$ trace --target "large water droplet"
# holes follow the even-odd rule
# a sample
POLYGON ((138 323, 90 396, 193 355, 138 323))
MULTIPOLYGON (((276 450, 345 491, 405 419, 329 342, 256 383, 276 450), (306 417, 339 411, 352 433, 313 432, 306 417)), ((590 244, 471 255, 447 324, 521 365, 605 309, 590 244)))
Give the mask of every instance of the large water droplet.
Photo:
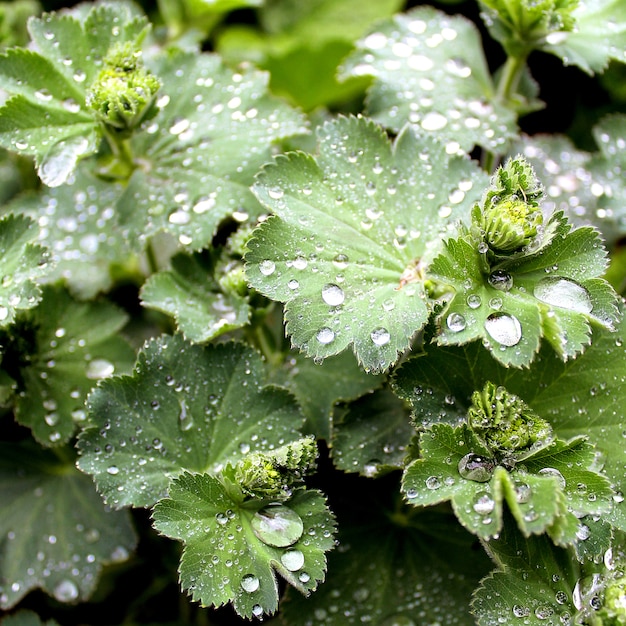
POLYGON ((382 346, 387 344, 390 340, 390 333, 386 328, 380 327, 373 330, 370 334, 371 339, 373 343, 377 346, 382 346))
POLYGON ((439 489, 441 487, 442 483, 440 478, 436 476, 431 476, 426 479, 425 484, 428 489, 433 490, 439 489))
POLYGON ((540 469, 538 473, 543 475, 552 476, 556 478, 559 485, 562 489, 566 487, 566 481, 563 475, 557 468, 547 467, 540 469))
POLYGON ((469 453, 461 458, 458 464, 458 469, 459 473, 463 478, 477 482, 488 482, 492 476, 495 465, 494 461, 474 453, 469 453))
POLYGON ((247 574, 243 576, 243 577, 240 583, 243 590, 248 593, 252 593, 258 590, 260 586, 260 581, 255 575, 251 574, 247 574))
POLYGON ((293 549, 295 550, 290 550, 283 553, 280 558, 282 564, 287 570, 292 571, 298 571, 303 567, 305 559, 303 553, 299 550, 293 549))
POLYGON ((338 285, 330 283, 324 286, 322 290, 322 298, 326 304, 333 306, 337 306, 342 305, 345 299, 345 295, 342 289, 338 285))
POLYGON ((263 260, 259 265, 259 271, 265 276, 271 276, 274 272, 276 267, 274 262, 270 260, 263 260))
POLYGON ((593 309, 593 305, 588 291, 582 286, 572 280, 558 277, 548 277, 541 280, 536 286, 533 293, 536 298, 548 304, 586 314, 590 313, 593 309))
POLYGON ((276 547, 287 547, 299 540, 303 533, 304 527, 302 520, 296 512, 289 508, 283 505, 271 505, 257 512, 252 519, 251 524, 254 534, 262 541, 268 545, 276 547))
POLYGON ((335 334, 333 330, 327 327, 323 327, 317 332, 316 338, 318 342, 325 345, 331 343, 335 338, 335 334))
POLYGON ((503 313, 493 313, 485 321, 485 328, 490 337, 502 345, 509 347, 514 346, 521 340, 522 334, 521 324, 517 318, 511 315, 503 313))
POLYGON ((447 316, 446 323, 447 327, 453 332, 460 332, 466 328, 466 320, 464 316, 459 313, 454 312, 447 316))

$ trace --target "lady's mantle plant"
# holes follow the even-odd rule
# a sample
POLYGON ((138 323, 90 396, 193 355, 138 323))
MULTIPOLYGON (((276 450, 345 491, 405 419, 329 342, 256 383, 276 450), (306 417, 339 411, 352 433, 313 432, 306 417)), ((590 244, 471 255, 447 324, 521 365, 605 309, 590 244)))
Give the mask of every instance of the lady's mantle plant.
POLYGON ((626 59, 626 10, 619 0, 479 0, 482 24, 504 51, 504 64, 495 71, 482 46, 478 24, 429 6, 405 7, 401 2, 240 0, 158 2, 149 17, 131 2, 89 2, 54 13, 22 0, 0 4, 0 139, 3 212, 0 218, 0 400, 3 408, 0 459, 0 606, 11 613, 5 623, 171 623, 228 624, 256 618, 287 625, 547 624, 613 626, 626 624, 626 550, 625 475, 626 331, 623 310, 626 120, 615 113, 588 129, 598 150, 585 153, 563 135, 526 136, 517 125, 542 106, 528 57, 549 53, 584 72, 617 75, 626 59))

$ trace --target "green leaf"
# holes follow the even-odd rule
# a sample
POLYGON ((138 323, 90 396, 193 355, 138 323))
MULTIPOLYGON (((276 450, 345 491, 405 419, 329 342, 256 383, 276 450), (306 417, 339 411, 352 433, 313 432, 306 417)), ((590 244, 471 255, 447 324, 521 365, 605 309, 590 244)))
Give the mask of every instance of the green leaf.
POLYGON ((336 403, 353 400, 370 391, 382 383, 381 377, 366 374, 358 365, 352 354, 348 352, 330 358, 319 364, 299 353, 294 352, 289 355, 284 367, 275 370, 272 374, 272 382, 285 387, 291 391, 298 401, 306 418, 303 432, 312 432, 319 438, 330 441, 333 424, 333 414, 336 403))
POLYGON ((147 22, 145 18, 134 15, 128 3, 103 3, 93 7, 85 16, 49 13, 40 18, 32 18, 27 25, 36 51, 14 48, 0 56, 0 85, 11 97, 0 110, 0 145, 10 150, 35 157, 40 178, 47 186, 58 186, 66 181, 79 160, 97 151, 101 134, 98 121, 86 103, 87 91, 96 79, 102 60, 112 46, 126 42, 138 43, 145 34, 147 22))
POLYGON ((248 244, 246 273, 253 287, 274 300, 285 302, 286 329, 294 345, 319 360, 340 353, 350 345, 366 371, 386 370, 409 346, 412 336, 424 326, 429 315, 421 273, 446 230, 445 218, 455 219, 465 214, 485 180, 483 175, 470 160, 449 156, 437 141, 419 135, 414 127, 406 126, 392 146, 380 128, 363 119, 342 118, 324 125, 319 131, 319 158, 296 152, 281 158, 263 171, 254 188, 259 200, 276 214, 256 230, 248 244), (420 155, 428 155, 428 163, 420 155))
POLYGON ((92 425, 80 434, 78 447, 82 455, 78 462, 80 469, 94 476, 98 489, 112 506, 150 506, 166 495, 170 479, 185 470, 196 472, 214 471, 252 451, 264 451, 297 438, 303 419, 296 402, 284 389, 263 385, 264 369, 260 356, 243 344, 231 343, 204 347, 190 344, 178 336, 163 336, 147 343, 140 353, 132 376, 113 378, 102 382, 88 398, 88 411, 92 425))
POLYGON ((35 243, 40 232, 34 221, 27 217, 15 215, 6 215, 0 221, 0 309, 0 328, 5 327, 13 322, 19 312, 31 308, 37 304, 41 297, 41 292, 36 282, 48 272, 48 251, 43 247, 35 243))
POLYGON ((380 501, 381 490, 373 491, 372 481, 368 480, 362 489, 353 483, 346 485, 352 496, 347 502, 344 495, 341 500, 346 503, 339 515, 339 547, 329 557, 327 581, 307 600, 289 592, 281 611, 285 623, 291 626, 319 625, 330 626, 353 626, 368 623, 384 626, 439 623, 451 626, 471 626, 474 622, 467 609, 471 592, 488 568, 488 561, 472 542, 472 537, 465 532, 448 513, 415 510, 388 506, 388 495, 395 493, 398 485, 383 484, 386 503, 380 501))
POLYGON ((223 292, 214 276, 215 268, 213 263, 208 263, 198 255, 189 256, 184 254, 179 254, 171 259, 172 269, 152 275, 144 284, 140 292, 142 304, 148 308, 155 309, 174 317, 179 331, 190 341, 201 343, 238 328, 245 326, 249 321, 250 311, 247 298, 234 293, 223 292))
POLYGON ((265 506, 262 500, 247 506, 232 498, 217 477, 184 473, 170 483, 169 498, 157 502, 153 515, 155 529, 170 537, 184 541, 185 545, 179 572, 181 584, 193 598, 204 606, 220 606, 230 601, 239 615, 249 618, 274 613, 278 605, 278 589, 275 572, 307 596, 323 580, 326 568, 325 553, 333 548, 334 520, 320 492, 299 490, 285 504, 265 506))
POLYGON ((496 536, 502 528, 503 503, 507 505, 524 536, 549 531, 558 516, 568 515, 566 507, 580 515, 605 513, 610 509, 612 492, 607 480, 590 469, 594 462, 593 448, 579 439, 568 444, 558 441, 530 455, 522 464, 506 469, 502 466, 504 462, 494 457, 493 452, 481 444, 468 426, 454 428, 448 424, 436 424, 422 434, 420 441, 420 458, 415 460, 406 468, 403 479, 403 490, 409 502, 415 506, 428 506, 450 500, 458 519, 467 529, 485 539, 496 536), (474 473, 470 475, 467 470, 470 456, 474 473), (584 485, 584 495, 577 490, 576 484, 584 485), (479 475, 475 468, 480 464, 483 470, 479 475))
POLYGON ((90 479, 76 470, 71 461, 61 462, 53 455, 32 445, 2 442, 0 446, 0 494, 3 504, 0 514, 0 534, 3 538, 0 562, 0 606, 4 609, 12 607, 32 589, 40 588, 61 602, 85 602, 94 590, 103 564, 124 561, 135 547, 136 539, 127 512, 111 512, 104 506, 90 479))
POLYGON ((86 166, 79 166, 65 184, 55 188, 43 188, 39 193, 25 194, 15 199, 9 206, 10 210, 37 220, 40 225, 39 242, 48 248, 53 266, 46 274, 45 281, 52 282, 62 279, 73 293, 82 299, 92 298, 100 292, 107 291, 112 285, 111 266, 116 263, 124 263, 129 256, 129 247, 116 224, 116 203, 122 191, 121 185, 103 181, 92 174, 86 166))
POLYGON ((622 408, 626 400, 626 323, 622 320, 616 333, 601 331, 594 333, 594 341, 584 354, 574 360, 562 362, 552 350, 544 346, 530 370, 524 371, 504 367, 496 362, 480 344, 474 343, 462 347, 428 348, 427 354, 412 359, 405 363, 395 376, 395 385, 401 395, 412 399, 416 423, 437 421, 432 404, 442 405, 446 396, 453 398, 459 414, 469 405, 472 392, 483 387, 487 380, 503 386, 521 398, 540 416, 550 421, 557 436, 565 441, 584 434, 600 453, 604 464, 603 472, 610 480, 615 493, 612 511, 604 515, 604 519, 620 529, 626 529, 626 508, 623 504, 626 485, 623 469, 624 459, 623 434, 626 430, 622 408), (433 399, 430 394, 412 392, 415 387, 430 388, 433 399))
POLYGON ((42 622, 38 615, 34 612, 29 610, 20 610, 14 614, 3 619, 3 624, 6 626, 58 626, 57 622, 53 620, 47 620, 46 622, 42 622))
POLYGON ((406 407, 394 394, 385 389, 363 397, 349 406, 345 414, 333 424, 332 457, 335 464, 340 470, 352 472, 356 471, 368 477, 374 477, 385 472, 402 467, 407 451, 408 445, 414 435, 414 430, 410 424, 406 407))
POLYGON ((449 153, 469 152, 476 145, 501 152, 507 141, 517 134, 514 112, 498 101, 481 44, 479 31, 473 23, 460 16, 450 16, 431 7, 419 7, 381 24, 358 44, 357 51, 344 62, 342 76, 374 76, 374 82, 368 93, 367 112, 376 120, 397 132, 407 121, 418 125, 425 133, 432 133, 446 141, 449 153))
POLYGON ((580 569, 570 551, 555 547, 545 536, 523 537, 509 518, 499 538, 490 541, 487 547, 499 566, 498 570, 486 577, 474 594, 471 611, 476 615, 478 626, 491 626, 495 623, 516 626, 521 622, 534 626, 571 623, 576 610, 572 597, 572 591, 580 574, 580 569))
POLYGON ((572 229, 561 213, 556 213, 545 226, 545 233, 552 231, 556 234, 539 251, 501 262, 495 267, 485 269, 481 245, 468 236, 447 241, 442 254, 434 260, 429 269, 431 276, 452 287, 454 291, 449 304, 440 318, 440 332, 436 340, 441 344, 458 344, 481 339, 498 361, 507 366, 522 367, 533 361, 542 337, 546 338, 563 361, 582 352, 591 340, 590 322, 612 329, 618 320, 617 297, 608 283, 599 277, 606 270, 606 252, 596 231, 588 227, 572 229))
POLYGON ((572 13, 575 23, 575 28, 568 32, 556 32, 547 36, 543 49, 560 57, 566 65, 576 65, 589 74, 593 74, 605 70, 611 60, 626 62, 626 6, 619 0, 592 0, 579 3, 572 13))
POLYGON ((15 327, 9 329, 3 339, 2 366, 18 382, 15 415, 18 422, 31 428, 34 436, 43 445, 54 446, 67 442, 74 434, 78 425, 86 419, 84 405, 87 394, 99 379, 129 370, 135 355, 128 343, 117 334, 127 321, 127 315, 109 302, 77 302, 65 291, 59 288, 45 287, 40 305, 17 320, 15 327))
POLYGON ((215 54, 178 53, 167 57, 158 67, 158 73, 164 84, 157 104, 159 111, 142 132, 132 137, 132 151, 141 165, 132 175, 118 205, 120 220, 126 237, 136 248, 143 246, 151 236, 160 231, 170 232, 181 245, 197 251, 207 246, 221 221, 231 216, 237 221, 254 220, 263 211, 249 189, 255 173, 272 156, 274 143, 285 137, 305 131, 303 116, 267 93, 267 75, 250 68, 235 72, 225 67, 215 54))

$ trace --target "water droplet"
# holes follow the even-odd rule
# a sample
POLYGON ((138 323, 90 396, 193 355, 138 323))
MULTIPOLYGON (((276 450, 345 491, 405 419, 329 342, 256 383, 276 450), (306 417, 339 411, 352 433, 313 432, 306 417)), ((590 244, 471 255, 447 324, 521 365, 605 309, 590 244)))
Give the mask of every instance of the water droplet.
POLYGON ((371 339, 373 343, 377 346, 382 346, 387 344, 390 340, 390 333, 386 328, 380 327, 373 330, 370 334, 371 339))
POLYGON ((316 338, 318 342, 325 345, 331 343, 335 338, 335 334, 333 330, 327 327, 323 327, 317 332, 316 338))
POLYGON ((190 128, 190 120, 183 118, 175 117, 172 121, 172 123, 169 129, 169 132, 174 135, 179 135, 186 131, 190 128))
POLYGON ((275 263, 270 260, 263 260, 259 265, 259 271, 265 276, 269 276, 273 274, 276 268, 275 263))
POLYGON ((555 611, 551 607, 547 606, 538 606, 535 610, 535 615, 538 619, 543 620, 547 619, 553 615, 555 611))
POLYGON ((446 324, 452 332, 458 332, 463 331, 466 327, 466 321, 464 316, 456 312, 449 315, 446 320, 446 324))
POLYGON ((560 590, 558 591, 557 591, 555 595, 555 599, 558 604, 564 604, 568 601, 568 597, 566 592, 560 590))
POLYGON ((242 589, 248 593, 252 593, 258 590, 260 586, 260 582, 258 578, 252 574, 246 574, 241 580, 240 584, 241 584, 242 589))
POLYGON ((481 297, 477 294, 469 294, 466 301, 469 308, 474 309, 476 309, 480 307, 482 303, 482 301, 481 297))
POLYGON ((48 102, 52 99, 52 95, 49 91, 45 89, 42 89, 35 92, 35 96, 40 100, 44 102, 48 102))
POLYGON ((79 595, 79 591, 75 583, 69 580, 63 580, 55 586, 53 594, 56 599, 61 602, 69 602, 73 601, 77 599, 79 595))
POLYGON ((263 609, 261 605, 257 604, 254 604, 252 608, 252 612, 255 617, 260 617, 263 613, 263 609))
POLYGON ((189 212, 183 209, 177 209, 168 215, 168 220, 170 224, 177 225, 184 225, 188 224, 191 220, 191 216, 189 212))
POLYGON ((309 582, 310 578, 310 575, 306 572, 301 572, 298 577, 298 580, 299 578, 300 582, 305 583, 309 582))
POLYGON ((523 504, 529 502, 532 495, 532 489, 528 484, 524 483, 517 483, 515 486, 515 496, 518 503, 523 504))
POLYGON ((502 345, 509 347, 514 346, 521 340, 522 335, 522 331, 520 323, 518 319, 512 315, 501 313, 495 313, 488 316, 484 325, 486 330, 491 337, 493 339, 502 345))
POLYGON ((518 605, 517 604, 512 607, 512 611, 514 616, 519 618, 524 617, 528 617, 530 614, 530 609, 531 608, 520 605, 518 605))
POLYGON ((338 285, 330 283, 332 284, 326 284, 322 289, 322 298, 327 305, 333 306, 337 306, 342 305, 345 299, 345 295, 342 289, 338 285))
POLYGON ((473 505, 474 511, 480 515, 488 515, 494 510, 495 506, 495 502, 491 496, 488 493, 484 492, 477 496, 473 505))
POLYGON ((7 307, 1 306, 0 307, 0 321, 5 320, 8 316, 9 311, 7 307))
POLYGON ((436 476, 431 476, 426 479, 425 484, 427 488, 431 490, 435 490, 440 488, 442 484, 440 478, 436 476))
POLYGON ((299 550, 289 550, 283 553, 280 558, 282 565, 287 569, 292 572, 300 570, 303 567, 305 559, 303 553, 299 550))
POLYGON ((563 489, 566 487, 566 481, 564 477, 560 471, 555 468, 547 467, 539 470, 539 474, 551 476, 555 477, 560 487, 563 489))
POLYGON ((590 529, 587 525, 580 523, 576 531, 576 536, 580 541, 584 541, 588 539, 591 533, 590 529))
POLYGON ((119 472, 119 468, 116 466, 112 465, 107 468, 107 473, 111 475, 117 475, 119 472))
POLYGON ((96 380, 106 378, 112 376, 115 370, 115 368, 113 364, 107 360, 103 359, 93 359, 88 363, 86 371, 86 377, 91 380, 96 380))
POLYGON ((588 292, 584 287, 569 279, 554 277, 548 277, 541 280, 534 289, 534 296, 541 301, 551 305, 574 311, 580 313, 587 314, 591 312, 593 308, 591 298, 588 292))
POLYGON ((188 411, 185 401, 181 400, 180 404, 179 423, 180 429, 183 431, 189 431, 194 425, 193 417, 188 411))
POLYGON ((302 535, 304 528, 302 520, 298 514, 291 509, 283 505, 270 505, 257 512, 252 519, 251 524, 254 534, 262 541, 268 545, 276 547, 286 547, 295 543, 302 535))
POLYGON ((73 74, 73 78, 76 82, 80 83, 84 82, 86 78, 86 74, 83 70, 78 70, 73 74))
POLYGON ((508 291, 512 288, 513 284, 513 277, 508 272, 501 270, 496 270, 489 275, 488 280, 489 284, 495 289, 502 291, 508 291))
POLYGON ((268 194, 270 198, 277 200, 281 199, 283 197, 284 193, 283 189, 279 188, 272 188, 268 189, 268 194))
POLYGON ((443 129, 447 124, 447 118, 443 115, 435 111, 429 111, 424 117, 421 121, 421 125, 424 130, 430 131, 434 131, 443 129))
POLYGON ((338 254, 334 257, 333 262, 333 264, 339 269, 344 269, 347 267, 349 259, 348 258, 345 254, 338 254))
POLYGON ((495 464, 492 460, 474 453, 469 453, 460 459, 458 466, 459 473, 463 478, 477 482, 488 482, 492 476, 495 464))

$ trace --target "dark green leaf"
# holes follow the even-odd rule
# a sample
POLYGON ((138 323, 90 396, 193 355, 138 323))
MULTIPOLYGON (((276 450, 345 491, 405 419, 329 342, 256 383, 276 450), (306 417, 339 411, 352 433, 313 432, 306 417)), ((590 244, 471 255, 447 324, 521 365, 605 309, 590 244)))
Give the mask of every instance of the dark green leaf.
POLYGON ((137 542, 127 512, 111 512, 103 504, 90 479, 76 470, 71 462, 61 462, 53 455, 29 444, 4 443, 0 443, 0 495, 3 505, 0 510, 0 534, 3 538, 0 554, 0 606, 5 609, 14 605, 33 588, 41 588, 59 601, 72 603, 87 600, 94 590, 103 564, 126 560, 137 542))
POLYGON ((263 385, 264 369, 260 356, 242 344, 232 343, 203 347, 186 342, 179 336, 163 336, 150 342, 140 351, 133 375, 103 381, 88 398, 88 412, 93 425, 79 436, 79 449, 82 455, 78 462, 80 468, 93 476, 106 501, 114 506, 150 506, 166 495, 170 479, 185 470, 200 472, 217 471, 229 461, 237 460, 250 451, 264 451, 297 438, 303 419, 295 400, 283 389, 263 385))
POLYGON ((424 326, 429 314, 422 279, 422 267, 431 258, 447 225, 443 218, 452 220, 466 214, 486 178, 469 160, 449 156, 438 142, 419 135, 414 127, 406 127, 392 146, 380 128, 360 118, 341 118, 319 129, 320 154, 317 160, 300 152, 281 157, 264 171, 254 187, 258 198, 277 215, 260 226, 248 244, 246 273, 252 285, 270 298, 285 302, 286 329, 295 345, 317 360, 340 353, 351 344, 359 362, 369 371, 385 370, 409 347, 412 336, 424 326))
POLYGON ((285 504, 264 506, 263 501, 246 506, 231 497, 219 479, 213 476, 184 473, 171 483, 168 498, 158 502, 153 513, 155 527, 166 535, 183 541, 185 545, 180 568, 181 585, 193 598, 204 606, 220 606, 231 601, 237 613, 248 618, 274 613, 278 605, 278 589, 275 572, 307 596, 324 578, 326 567, 325 553, 333 547, 334 519, 327 507, 323 496, 317 491, 298 491, 285 504))

